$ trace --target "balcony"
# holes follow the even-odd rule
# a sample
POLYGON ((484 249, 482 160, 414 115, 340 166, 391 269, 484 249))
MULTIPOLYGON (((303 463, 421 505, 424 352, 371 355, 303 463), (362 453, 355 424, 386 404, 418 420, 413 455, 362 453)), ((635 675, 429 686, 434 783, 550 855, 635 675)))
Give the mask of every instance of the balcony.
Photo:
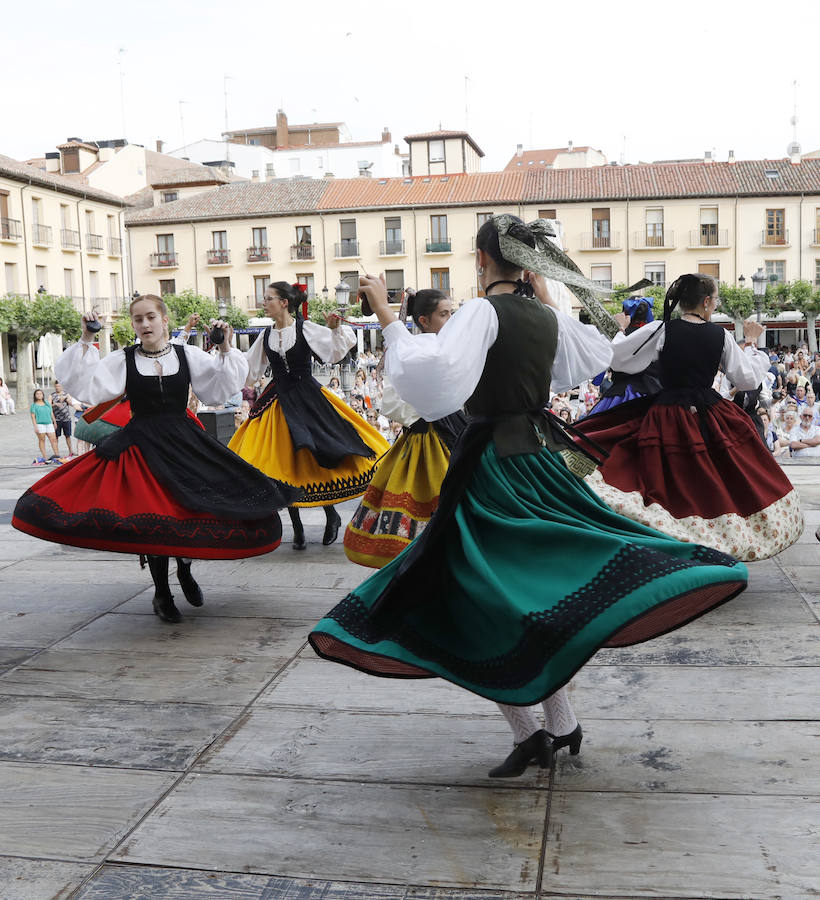
POLYGON ((790 247, 789 230, 784 230, 773 232, 764 229, 761 233, 761 241, 760 245, 762 248, 771 247, 790 247))
POLYGON ((266 246, 257 245, 247 248, 247 263, 253 263, 270 262, 270 248, 266 246))
POLYGON ((451 239, 428 240, 426 242, 426 253, 451 253, 451 239))
POLYGON ((179 266, 178 257, 180 255, 176 252, 159 252, 150 254, 150 268, 175 268, 179 266))
POLYGON ((728 229, 707 229, 705 226, 698 230, 690 230, 689 235, 689 249, 698 249, 706 247, 719 248, 729 248, 728 229))
POLYGON ((405 240, 385 240, 379 242, 379 256, 390 256, 405 255, 405 240))
POLYGON ((32 230, 32 245, 39 246, 49 247, 53 244, 52 235, 52 229, 51 227, 38 224, 34 224, 31 226, 32 230))
POLYGON ((611 280, 597 279, 593 279, 593 283, 600 288, 604 290, 608 290, 612 289, 613 284, 611 280))
POLYGON ((71 251, 80 249, 80 237, 78 231, 70 229, 61 229, 60 233, 62 249, 71 251))
POLYGON ((111 257, 121 257, 123 252, 123 243, 122 239, 115 237, 108 237, 108 255, 111 257))
POLYGON ((21 221, 7 218, 0 218, 0 241, 16 242, 22 239, 21 221))
POLYGON ((586 251, 613 250, 622 250, 620 232, 611 232, 607 234, 582 233, 580 251, 586 251))
POLYGON ((207 250, 207 266, 221 266, 230 265, 230 251, 225 248, 216 248, 207 250))
POLYGON ((103 252, 104 246, 104 241, 102 235, 86 233, 86 252, 90 254, 98 254, 103 252))
POLYGON ((359 244, 358 240, 351 239, 347 239, 335 244, 335 258, 355 257, 359 257, 359 244))
POLYGON ((674 235, 674 231, 666 229, 646 229, 648 230, 637 231, 633 233, 633 249, 638 250, 667 249, 674 249, 675 245, 674 235))
MULTIPOLYGON (((290 251, 292 261, 309 260, 315 260, 314 246, 311 244, 300 243, 300 244, 291 245, 290 251)), ((357 255, 358 251, 352 253, 342 254, 337 253, 336 255, 357 255)), ((357 242, 354 242, 358 246, 357 242)))

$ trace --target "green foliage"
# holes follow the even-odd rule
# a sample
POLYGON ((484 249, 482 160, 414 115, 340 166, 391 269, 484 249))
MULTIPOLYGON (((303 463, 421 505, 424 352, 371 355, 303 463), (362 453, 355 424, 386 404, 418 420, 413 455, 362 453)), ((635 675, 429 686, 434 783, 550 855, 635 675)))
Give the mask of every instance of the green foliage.
MULTIPOLYGON (((319 324, 327 324, 323 313, 332 313, 338 310, 337 304, 330 298, 326 300, 318 295, 315 295, 308 300, 308 319, 319 324)), ((361 315, 361 308, 360 304, 348 306, 346 317, 353 317, 361 315)))
POLYGON ((729 285, 722 281, 719 286, 719 311, 735 319, 743 320, 749 317, 755 309, 754 298, 754 293, 751 288, 729 285))
POLYGON ((169 310, 169 323, 171 330, 181 327, 193 313, 198 313, 205 322, 218 317, 218 310, 217 303, 208 297, 197 294, 192 289, 187 289, 181 292, 172 294, 165 294, 162 298, 169 310))
POLYGON ((631 292, 627 290, 628 286, 624 283, 617 283, 613 285, 614 294, 608 297, 600 297, 601 301, 607 311, 614 315, 623 311, 622 305, 624 300, 631 296, 641 296, 652 302, 652 312, 657 319, 662 312, 665 295, 665 288, 659 285, 655 285, 637 292, 631 292))
POLYGON ((129 308, 129 304, 125 303, 120 309, 112 324, 112 338, 120 349, 130 345, 135 340, 135 334, 131 324, 129 308))
POLYGON ((81 317, 70 298, 45 294, 36 294, 33 300, 17 295, 8 295, 0 300, 0 331, 13 332, 21 342, 30 343, 49 333, 59 334, 67 341, 77 340, 81 333, 81 317))
POLYGON ((805 315, 809 320, 817 317, 820 312, 820 287, 814 289, 809 281, 799 280, 791 284, 791 302, 794 307, 805 315))

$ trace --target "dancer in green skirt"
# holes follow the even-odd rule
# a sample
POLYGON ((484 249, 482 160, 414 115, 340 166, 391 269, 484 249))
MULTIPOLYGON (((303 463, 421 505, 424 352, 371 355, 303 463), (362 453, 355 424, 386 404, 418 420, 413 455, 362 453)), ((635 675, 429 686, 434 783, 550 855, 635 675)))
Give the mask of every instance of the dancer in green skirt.
POLYGON ((400 396, 431 421, 465 406, 471 420, 454 451, 437 510, 423 534, 391 562, 349 593, 313 630, 309 640, 318 655, 379 676, 414 678, 441 677, 500 704, 514 728, 515 749, 491 775, 520 775, 531 761, 547 767, 553 747, 566 746, 577 753, 581 733, 562 688, 599 648, 636 644, 675 629, 738 594, 747 584, 746 567, 721 552, 675 540, 618 515, 595 496, 576 475, 589 471, 589 461, 566 434, 561 420, 545 411, 550 388, 560 392, 605 369, 611 357, 610 343, 592 326, 582 325, 553 306, 541 276, 561 281, 589 302, 591 285, 568 259, 545 246, 545 221, 526 226, 514 216, 496 216, 480 228, 476 240, 477 277, 487 296, 468 301, 439 333, 410 337, 389 309, 384 280, 364 275, 360 283, 384 329, 387 371, 400 396), (546 700, 546 728, 542 730, 524 708, 546 700))

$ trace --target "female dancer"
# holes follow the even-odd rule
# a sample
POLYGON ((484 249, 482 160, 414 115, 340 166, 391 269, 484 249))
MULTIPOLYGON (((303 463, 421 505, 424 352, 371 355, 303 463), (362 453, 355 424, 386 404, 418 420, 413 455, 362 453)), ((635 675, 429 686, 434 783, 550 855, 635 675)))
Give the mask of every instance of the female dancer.
POLYGON ((275 549, 281 540, 281 523, 276 510, 295 500, 297 492, 262 475, 208 435, 186 415, 189 383, 203 400, 214 405, 239 390, 248 372, 244 356, 230 346, 231 327, 218 321, 226 336, 217 358, 197 348, 167 343, 167 310, 161 298, 148 294, 130 303, 131 320, 142 344, 113 352, 101 360, 85 317, 82 339, 57 360, 56 375, 74 395, 93 405, 128 394, 133 418, 90 451, 34 484, 17 502, 12 525, 39 538, 79 547, 146 555, 155 587, 153 610, 166 623, 181 619, 168 584, 168 557, 177 556, 177 575, 184 594, 190 605, 202 606, 202 594, 184 558, 231 559, 258 555, 275 549))
POLYGON ((606 449, 609 455, 599 470, 586 477, 590 487, 617 512, 679 539, 705 544, 743 561, 769 558, 794 543, 803 531, 803 520, 796 491, 762 442, 750 417, 736 404, 723 398, 710 386, 720 365, 737 390, 754 391, 770 366, 768 355, 753 345, 764 328, 753 320, 745 324, 746 350, 740 349, 729 332, 709 321, 718 303, 718 285, 710 276, 691 274, 679 277, 667 291, 663 322, 653 323, 615 344, 613 366, 620 371, 639 372, 658 360, 663 390, 654 396, 643 398, 580 422, 577 430, 606 449), (683 315, 672 321, 671 312, 679 305, 683 315))
POLYGON ((329 545, 335 541, 342 521, 332 505, 363 494, 373 475, 377 459, 390 447, 380 433, 311 376, 311 359, 314 354, 328 364, 340 361, 356 341, 351 327, 341 325, 338 315, 325 315, 327 327, 305 320, 299 312, 303 297, 300 286, 276 281, 265 290, 264 311, 273 321, 247 353, 251 381, 261 377, 269 365, 273 377, 252 408, 247 421, 240 426, 228 446, 263 473, 301 489, 304 496, 288 509, 293 527, 293 549, 303 550, 307 547, 298 507, 323 506, 327 518, 322 544, 329 545))
MULTIPOLYGON (((401 422, 404 427, 400 436, 380 462, 378 470, 345 532, 344 541, 345 553, 351 561, 379 569, 401 552, 424 528, 438 505, 439 493, 455 441, 467 422, 460 411, 428 424, 412 407, 401 400, 386 377, 381 412, 390 419, 401 422)), ((441 291, 424 288, 410 298, 407 310, 423 333, 437 334, 452 315, 452 300, 441 291)))
MULTIPOLYGON (((499 703, 526 707, 553 696, 600 647, 630 645, 669 631, 736 595, 747 586, 746 567, 722 553, 674 540, 620 516, 599 501, 569 469, 583 471, 558 418, 545 411, 549 387, 559 393, 609 366, 611 346, 601 334, 552 308, 541 281, 532 277, 542 299, 527 298, 526 269, 590 291, 592 285, 567 266, 557 267, 555 249, 544 249, 540 231, 506 214, 484 223, 476 237, 479 282, 487 296, 467 302, 440 333, 411 337, 389 310, 384 282, 366 275, 360 280, 384 329, 388 372, 399 394, 430 421, 453 412, 465 402, 471 420, 459 441, 442 488, 439 506, 427 529, 405 551, 344 598, 313 630, 309 639, 318 655, 381 676, 422 678, 440 676, 499 703)), ((531 759, 548 765, 552 748, 544 729, 529 735, 515 734, 522 751, 495 775, 519 774, 531 759)), ((560 745, 576 749, 580 738, 563 698, 553 724, 560 745)))

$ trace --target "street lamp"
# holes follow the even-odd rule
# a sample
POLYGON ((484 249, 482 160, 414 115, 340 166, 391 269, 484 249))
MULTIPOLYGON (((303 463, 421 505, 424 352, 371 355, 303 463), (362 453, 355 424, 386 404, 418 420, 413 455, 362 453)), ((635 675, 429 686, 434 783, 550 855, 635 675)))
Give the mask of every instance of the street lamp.
POLYGON ((334 289, 337 306, 338 306, 343 315, 347 312, 350 293, 351 289, 348 283, 341 279, 334 289))
POLYGON ((741 274, 738 279, 739 284, 741 288, 745 288, 745 280, 746 282, 745 276, 741 274))
MULTIPOLYGON (((762 268, 758 268, 756 272, 751 277, 753 284, 754 300, 758 324, 762 322, 762 313, 764 300, 767 287, 769 280, 762 268)), ((757 341, 757 347, 765 347, 765 337, 762 332, 757 341)))
MULTIPOLYGON (((344 392, 349 395, 354 383, 354 363, 351 355, 351 351, 348 352, 340 364, 340 375, 341 387, 344 392)), ((334 287, 337 306, 340 314, 344 317, 347 313, 350 293, 351 289, 348 283, 342 280, 334 287)))
POLYGON ((326 284, 322 289, 321 293, 322 295, 323 301, 327 301, 329 292, 326 284))

